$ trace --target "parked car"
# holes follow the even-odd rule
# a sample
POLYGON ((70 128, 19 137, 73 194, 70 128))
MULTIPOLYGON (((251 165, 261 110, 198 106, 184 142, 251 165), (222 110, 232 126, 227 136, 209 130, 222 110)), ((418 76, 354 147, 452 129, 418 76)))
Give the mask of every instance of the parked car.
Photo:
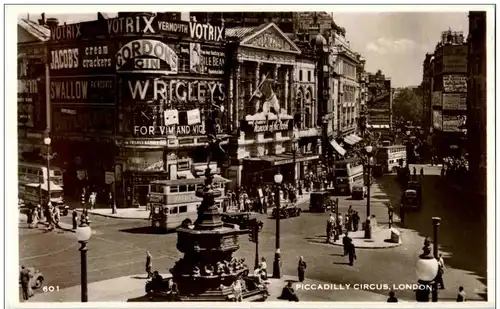
POLYGON ((37 269, 36 269, 32 267, 27 267, 26 269, 29 271, 30 275, 30 284, 32 288, 33 289, 37 289, 42 287, 44 280, 43 274, 37 269))
MULTIPOLYGON (((280 209, 280 218, 283 218, 296 217, 300 216, 301 210, 298 206, 291 204, 287 204, 289 205, 282 206, 280 209)), ((277 208, 274 208, 272 212, 272 218, 276 218, 276 212, 277 208)))
MULTIPOLYGON (((256 223, 256 215, 252 213, 248 212, 227 212, 221 214, 221 218, 223 222, 228 223, 235 224, 239 225, 239 226, 241 230, 245 230, 250 229, 252 225, 256 223)), ((262 229, 262 226, 260 226, 260 229, 262 229)))

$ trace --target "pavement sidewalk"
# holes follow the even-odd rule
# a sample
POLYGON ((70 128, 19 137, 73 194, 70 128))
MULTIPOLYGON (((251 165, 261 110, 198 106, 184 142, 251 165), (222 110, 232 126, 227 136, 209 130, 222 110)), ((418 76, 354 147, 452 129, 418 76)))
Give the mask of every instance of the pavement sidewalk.
MULTIPOLYGON (((146 279, 144 274, 121 277, 102 281, 95 282, 88 284, 88 298, 89 302, 123 302, 148 301, 145 295, 145 287, 146 279)), ((332 287, 329 289, 320 289, 308 290, 299 288, 298 283, 294 283, 294 288, 296 291, 300 301, 372 301, 385 302, 387 298, 386 295, 369 291, 349 289, 337 290, 333 289, 333 284, 324 282, 306 279, 303 284, 311 287, 320 285, 324 287, 332 287)), ((68 288, 62 289, 57 292, 47 293, 37 293, 28 301, 33 303, 48 302, 80 302, 81 291, 80 286, 74 286, 68 288)), ((289 280, 296 282, 296 277, 284 275, 281 279, 269 279, 268 289, 271 296, 266 301, 281 302, 286 302, 288 301, 278 300, 283 288, 289 280)), ((171 274, 161 274, 165 278, 171 274)))
MULTIPOLYGON (((141 206, 133 208, 118 208, 116 214, 112 214, 112 209, 108 208, 102 208, 88 209, 89 214, 97 215, 105 217, 123 219, 134 219, 149 220, 150 213, 145 206, 141 206)), ((297 204, 303 203, 309 200, 310 193, 306 193, 299 197, 298 196, 297 204)), ((75 208, 76 206, 77 211, 82 211, 81 204, 75 203, 75 208)))
MULTIPOLYGON (((389 228, 375 228, 372 232, 371 239, 364 239, 364 231, 349 232, 348 235, 351 239, 356 248, 369 249, 377 249, 392 248, 400 246, 402 244, 401 233, 395 228, 387 229, 389 228), (391 234, 396 232, 399 236, 399 242, 391 242, 391 234)), ((339 246, 343 246, 342 240, 343 235, 336 242, 332 242, 333 245, 339 246)))

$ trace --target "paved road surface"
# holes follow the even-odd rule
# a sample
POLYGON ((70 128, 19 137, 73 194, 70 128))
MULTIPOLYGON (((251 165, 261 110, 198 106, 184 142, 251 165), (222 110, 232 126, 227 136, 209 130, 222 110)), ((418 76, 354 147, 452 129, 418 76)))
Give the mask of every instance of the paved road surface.
MULTIPOLYGON (((363 283, 410 284, 416 281, 414 266, 423 242, 423 236, 432 236, 431 217, 438 215, 443 219, 440 231, 440 242, 447 266, 445 277, 446 290, 440 292, 441 299, 454 300, 459 284, 464 286, 470 299, 482 300, 486 273, 485 232, 485 218, 470 205, 463 205, 456 193, 440 187, 441 181, 438 176, 428 175, 439 171, 427 166, 423 183, 424 205, 421 211, 406 217, 406 228, 402 230, 403 246, 391 249, 358 250, 354 267, 346 266, 346 258, 342 256, 342 248, 326 244, 317 240, 324 236, 327 214, 321 214, 304 212, 300 217, 281 220, 281 249, 284 268, 282 273, 296 276, 296 265, 299 256, 303 256, 309 265, 305 276, 312 279, 335 283, 363 283)), ((176 248, 176 234, 153 234, 144 220, 114 219, 92 216, 93 235, 89 245, 88 258, 88 281, 92 282, 145 272, 145 250, 151 250, 153 257, 153 268, 166 272, 181 255, 176 248)), ((37 267, 45 274, 46 284, 63 288, 78 285, 80 281, 80 256, 74 234, 70 232, 58 233, 27 229, 25 224, 20 224, 20 239, 19 243, 21 264, 37 267)), ((394 175, 387 175, 377 180, 372 189, 372 212, 382 224, 387 221, 387 204, 391 202, 397 207, 401 191, 394 175)), ((275 226, 273 221, 261 215, 265 224, 261 236, 260 255, 266 257, 270 271, 275 250, 275 226)), ((249 242, 247 236, 240 236, 241 248, 235 255, 246 258, 247 264, 252 268, 254 259, 254 244, 249 242)), ((350 203, 364 217, 366 201, 353 201, 343 196, 340 200, 340 212, 345 213, 350 203)), ((410 300, 415 298, 412 290, 397 291, 398 298, 410 300)), ((388 294, 387 290, 375 290, 379 293, 388 294)), ((303 209, 307 209, 307 204, 302 204, 303 209)))

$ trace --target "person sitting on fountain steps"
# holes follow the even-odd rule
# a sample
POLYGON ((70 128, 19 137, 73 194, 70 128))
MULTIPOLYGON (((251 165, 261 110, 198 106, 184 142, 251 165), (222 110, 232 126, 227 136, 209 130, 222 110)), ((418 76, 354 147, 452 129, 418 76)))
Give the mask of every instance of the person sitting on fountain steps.
POLYGON ((297 295, 292 286, 292 281, 288 281, 287 285, 282 289, 282 293, 280 297, 277 299, 279 299, 298 302, 299 300, 298 296, 297 295))

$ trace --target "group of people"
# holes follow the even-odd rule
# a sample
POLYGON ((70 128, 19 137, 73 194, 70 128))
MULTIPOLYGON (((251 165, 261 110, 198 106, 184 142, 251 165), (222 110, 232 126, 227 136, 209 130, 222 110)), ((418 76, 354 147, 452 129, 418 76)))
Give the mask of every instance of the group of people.
POLYGON ((334 241, 338 240, 344 228, 346 232, 353 231, 358 231, 359 229, 360 217, 357 211, 353 210, 351 205, 350 205, 347 212, 343 217, 340 213, 336 219, 335 213, 331 213, 327 222, 327 238, 326 242, 329 243, 333 235, 334 241))
POLYGON ((47 230, 53 230, 58 227, 60 222, 61 212, 58 206, 49 205, 45 206, 44 211, 39 203, 37 206, 29 209, 27 215, 27 222, 30 228, 38 228, 39 223, 40 223, 45 219, 48 226, 47 230))
MULTIPOLYGON (((235 191, 228 190, 227 194, 229 202, 229 207, 241 211, 247 212, 254 211, 263 214, 267 214, 268 208, 272 207, 276 204, 275 195, 275 191, 271 185, 265 184, 264 186, 248 188, 241 186, 235 191), (262 191, 262 197, 260 196, 259 189, 262 191)), ((283 199, 295 203, 297 202, 298 196, 302 195, 302 189, 301 185, 295 186, 291 183, 284 183, 281 187, 281 191, 283 195, 283 199)))
POLYGON ((441 175, 447 179, 460 180, 464 179, 467 175, 468 167, 468 162, 465 157, 455 158, 449 157, 443 158, 443 165, 441 171, 441 175))

